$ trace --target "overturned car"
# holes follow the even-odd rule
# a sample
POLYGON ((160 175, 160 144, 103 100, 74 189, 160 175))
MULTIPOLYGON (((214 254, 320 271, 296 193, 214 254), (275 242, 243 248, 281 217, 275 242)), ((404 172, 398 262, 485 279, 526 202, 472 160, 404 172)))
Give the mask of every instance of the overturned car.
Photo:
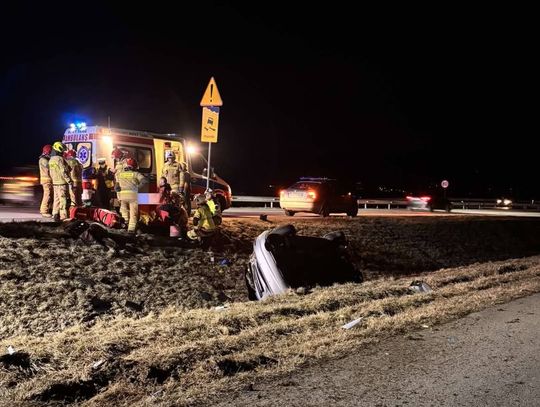
POLYGON ((362 273, 355 268, 348 255, 346 238, 343 232, 333 232, 320 237, 298 236, 293 225, 285 225, 262 233, 256 238, 245 276, 249 300, 260 300, 272 295, 283 293, 290 288, 321 286, 329 286, 335 283, 355 282, 359 283, 363 281, 362 273))

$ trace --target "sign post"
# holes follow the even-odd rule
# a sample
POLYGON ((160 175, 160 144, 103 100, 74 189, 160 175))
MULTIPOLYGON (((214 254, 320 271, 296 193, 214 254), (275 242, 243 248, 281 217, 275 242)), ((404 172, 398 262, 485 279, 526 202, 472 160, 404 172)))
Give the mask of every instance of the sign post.
POLYGON ((441 183, 441 187, 443 188, 444 194, 444 198, 446 201, 446 191, 449 185, 449 182, 447 180, 443 180, 441 183))
POLYGON ((207 183, 206 188, 208 191, 210 182, 211 170, 211 147, 212 143, 217 143, 218 139, 217 134, 218 134, 219 116, 220 107, 223 103, 216 83, 213 77, 212 77, 201 100, 200 105, 202 109, 201 141, 209 143, 208 154, 207 183))

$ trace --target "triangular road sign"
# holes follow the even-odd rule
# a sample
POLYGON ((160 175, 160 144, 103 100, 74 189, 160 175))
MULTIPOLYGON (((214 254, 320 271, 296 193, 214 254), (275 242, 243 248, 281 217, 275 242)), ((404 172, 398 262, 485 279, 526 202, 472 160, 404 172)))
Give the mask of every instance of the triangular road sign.
POLYGON ((200 106, 222 106, 223 104, 217 85, 213 77, 212 76, 200 103, 200 106))

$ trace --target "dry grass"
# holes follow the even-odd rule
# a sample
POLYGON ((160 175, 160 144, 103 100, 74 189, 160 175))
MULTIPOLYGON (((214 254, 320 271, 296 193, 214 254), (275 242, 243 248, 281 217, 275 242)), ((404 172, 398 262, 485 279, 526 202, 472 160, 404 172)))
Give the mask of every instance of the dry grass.
POLYGON ((540 291, 540 256, 496 262, 487 260, 518 257, 538 251, 540 221, 447 218, 367 219, 322 219, 296 221, 300 233, 318 235, 337 229, 345 230, 349 237, 357 265, 366 268, 372 280, 360 285, 349 284, 317 290, 303 296, 291 293, 259 303, 242 302, 245 298, 242 274, 254 236, 272 225, 256 220, 226 220, 219 257, 232 259, 232 266, 219 266, 209 261, 209 253, 154 246, 142 239, 134 249, 108 253, 98 246, 81 246, 58 231, 41 226, 0 227, 0 348, 11 345, 19 351, 15 356, 0 358, 0 405, 86 404, 91 405, 188 405, 209 403, 220 392, 230 392, 265 378, 279 376, 308 364, 361 349, 365 343, 452 319, 487 306, 540 291), (442 267, 449 267, 420 276, 435 290, 426 294, 413 293, 408 287, 412 278, 398 276, 442 267), (352 330, 342 330, 340 325, 362 316, 365 320, 352 330), (139 311, 127 306, 127 300, 144 306, 139 311), (231 305, 222 311, 212 308, 226 301, 231 305), (454 266, 479 262, 469 266, 454 266))
POLYGON ((491 263, 438 271, 424 276, 424 280, 434 288, 434 292, 421 294, 409 291, 410 278, 374 280, 361 285, 350 284, 315 290, 307 296, 299 296, 293 293, 258 303, 235 303, 225 310, 197 309, 184 312, 172 308, 140 319, 120 318, 107 322, 99 322, 91 328, 75 327, 43 337, 19 336, 1 342, 0 346, 12 345, 29 355, 31 368, 23 369, 4 366, 0 371, 0 382, 6 384, 0 395, 5 400, 19 401, 52 398, 56 390, 61 400, 73 401, 66 393, 86 399, 89 405, 140 405, 156 401, 164 405, 187 405, 206 401, 220 392, 234 390, 265 377, 280 375, 317 360, 342 355, 366 342, 418 329, 424 324, 431 325, 449 320, 492 304, 540 291, 540 256, 525 259, 491 263), (352 330, 343 330, 339 326, 360 316, 364 317, 363 323, 352 330), (92 364, 101 359, 106 362, 94 370, 92 364))

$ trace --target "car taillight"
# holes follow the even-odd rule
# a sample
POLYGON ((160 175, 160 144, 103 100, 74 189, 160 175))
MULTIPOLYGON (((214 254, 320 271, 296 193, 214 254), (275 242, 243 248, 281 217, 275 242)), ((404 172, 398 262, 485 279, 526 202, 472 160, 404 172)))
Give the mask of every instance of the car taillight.
POLYGON ((408 200, 412 200, 414 198, 411 196, 406 196, 407 201, 408 200))
POLYGON ((312 199, 316 199, 316 192, 314 191, 308 191, 307 193, 308 197, 312 199))
POLYGON ((424 196, 420 198, 422 201, 427 202, 431 200, 431 197, 429 196, 424 196))

